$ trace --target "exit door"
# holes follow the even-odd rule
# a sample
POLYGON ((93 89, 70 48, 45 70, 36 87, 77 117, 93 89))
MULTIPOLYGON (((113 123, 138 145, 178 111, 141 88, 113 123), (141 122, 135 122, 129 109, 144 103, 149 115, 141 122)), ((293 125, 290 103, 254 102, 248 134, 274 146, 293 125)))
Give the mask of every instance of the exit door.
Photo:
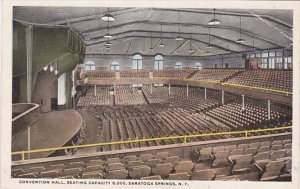
POLYGON ((51 112, 53 110, 57 110, 57 98, 51 98, 51 112))

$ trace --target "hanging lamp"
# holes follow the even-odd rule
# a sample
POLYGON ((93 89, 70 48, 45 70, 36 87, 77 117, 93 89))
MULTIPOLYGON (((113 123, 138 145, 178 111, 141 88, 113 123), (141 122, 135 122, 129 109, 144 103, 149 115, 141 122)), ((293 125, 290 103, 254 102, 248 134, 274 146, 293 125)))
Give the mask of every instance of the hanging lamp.
POLYGON ((241 38, 241 15, 240 17, 240 29, 239 34, 240 32, 240 38, 235 41, 238 43, 244 43, 245 41, 245 40, 241 38))
POLYGON ((255 43, 255 36, 253 36, 253 40, 252 49, 253 51, 256 50, 255 43))
POLYGON ((190 46, 190 47, 188 51, 190 53, 192 53, 194 51, 192 47, 191 40, 191 34, 190 36, 190 41, 189 39, 190 44, 189 42, 190 46))
POLYGON ((215 18, 215 10, 217 9, 213 9, 213 14, 214 18, 208 22, 208 25, 213 26, 213 25, 217 25, 221 24, 221 21, 215 18))
POLYGON ((102 20, 107 22, 111 22, 115 21, 115 18, 110 14, 109 13, 109 8, 108 6, 108 10, 106 14, 101 17, 102 20))
POLYGON ((152 31, 151 34, 150 41, 151 39, 150 44, 151 42, 150 50, 153 50, 154 49, 152 43, 153 45, 152 40, 152 31))
POLYGON ((178 48, 179 46, 178 45, 179 41, 177 39, 176 43, 177 41, 177 45, 176 48, 175 53, 179 53, 179 49, 178 48))
POLYGON ((180 11, 179 14, 179 24, 178 35, 175 40, 178 41, 180 41, 185 40, 181 37, 180 32, 180 23, 181 25, 180 20, 180 11))
POLYGON ((47 71, 48 67, 48 65, 47 65, 42 69, 45 71, 47 71))
POLYGON ((112 36, 109 31, 109 22, 107 22, 107 32, 104 36, 104 38, 106 38, 111 39, 112 37, 112 36))
POLYGON ((162 24, 161 26, 161 35, 160 42, 159 46, 161 47, 165 47, 165 44, 163 44, 162 39, 162 24))
POLYGON ((209 41, 208 46, 205 47, 208 48, 212 48, 210 41, 211 36, 210 33, 210 26, 209 28, 209 41))

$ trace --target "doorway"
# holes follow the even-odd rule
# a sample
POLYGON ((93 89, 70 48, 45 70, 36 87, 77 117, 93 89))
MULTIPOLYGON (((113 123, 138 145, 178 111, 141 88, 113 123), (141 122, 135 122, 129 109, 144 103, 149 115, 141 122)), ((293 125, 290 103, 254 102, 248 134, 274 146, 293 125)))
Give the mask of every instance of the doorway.
POLYGON ((51 98, 51 112, 53 110, 57 110, 57 98, 51 98))

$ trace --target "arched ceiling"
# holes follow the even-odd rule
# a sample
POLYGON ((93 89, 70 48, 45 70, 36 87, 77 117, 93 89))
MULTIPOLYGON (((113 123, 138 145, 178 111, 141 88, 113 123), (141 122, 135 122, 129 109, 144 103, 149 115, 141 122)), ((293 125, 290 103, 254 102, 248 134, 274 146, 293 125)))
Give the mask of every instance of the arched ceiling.
POLYGON ((86 51, 87 54, 119 54, 117 55, 140 53, 146 55, 152 55, 158 53, 165 55, 198 56, 203 56, 251 51, 255 48, 257 50, 263 50, 279 48, 289 48, 292 41, 293 14, 292 10, 256 9, 247 10, 243 9, 216 9, 216 18, 222 22, 221 24, 210 28, 210 42, 213 48, 205 48, 209 43, 209 28, 208 21, 213 18, 213 11, 210 9, 177 9, 155 8, 117 8, 113 7, 108 11, 117 19, 113 22, 106 22, 100 19, 107 11, 107 7, 93 7, 95 8, 81 7, 14 7, 13 16, 15 20, 38 24, 69 26, 83 38, 87 46, 86 51), (109 41, 113 44, 108 52, 104 47, 107 40, 103 37, 107 32, 107 25, 109 24, 109 33, 114 37, 109 41), (240 36, 240 18, 241 20, 241 36, 245 41, 245 43, 235 43, 240 36), (174 39, 178 36, 179 26, 181 35, 185 39, 182 41, 177 41, 174 39), (159 45, 161 39, 166 46, 161 48, 159 45), (154 49, 150 51, 151 42, 154 49), (191 47, 194 52, 188 52, 191 47))

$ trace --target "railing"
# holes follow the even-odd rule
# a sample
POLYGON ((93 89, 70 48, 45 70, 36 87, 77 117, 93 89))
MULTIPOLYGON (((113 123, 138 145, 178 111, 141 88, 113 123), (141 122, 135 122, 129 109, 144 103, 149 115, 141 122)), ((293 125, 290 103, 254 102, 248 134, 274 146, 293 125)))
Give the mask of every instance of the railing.
POLYGON ((62 150, 66 150, 91 147, 96 147, 108 145, 124 144, 140 142, 159 141, 163 140, 178 139, 183 139, 183 143, 185 144, 189 138, 202 137, 215 136, 230 135, 243 134, 245 138, 248 138, 249 133, 255 133, 271 131, 286 130, 290 129, 293 127, 291 126, 283 126, 285 127, 280 127, 264 129, 251 130, 237 131, 228 132, 210 133, 197 134, 189 135, 174 136, 155 138, 140 139, 123 141, 108 142, 91 144, 80 145, 61 147, 44 149, 30 150, 26 151, 22 151, 12 152, 12 155, 21 155, 21 161, 25 161, 25 154, 29 154, 36 153, 53 151, 62 150))
POLYGON ((110 81, 121 80, 123 79, 136 81, 138 79, 142 80, 146 80, 149 79, 150 81, 153 80, 157 79, 162 80, 172 80, 175 78, 180 81, 189 81, 201 83, 205 83, 220 84, 226 86, 231 86, 243 88, 251 90, 259 90, 269 92, 273 92, 286 95, 286 96, 290 96, 294 93, 286 91, 285 91, 269 88, 260 87, 248 85, 244 85, 228 83, 224 83, 216 80, 203 80, 195 79, 189 78, 191 79, 183 78, 182 79, 175 77, 152 77, 154 78, 146 77, 120 77, 120 79, 112 78, 92 78, 88 80, 95 81, 99 80, 110 81))
POLYGON ((39 110, 40 106, 39 104, 29 103, 17 103, 12 105, 12 112, 22 112, 22 113, 12 119, 12 137, 14 137, 16 136, 31 125, 39 119, 39 110))
POLYGON ((261 90, 269 92, 273 92, 280 93, 284 94, 288 96, 294 94, 291 92, 278 90, 276 89, 266 88, 253 86, 247 85, 234 84, 230 83, 222 83, 222 85, 231 86, 237 87, 246 88, 250 90, 254 89, 261 90))

